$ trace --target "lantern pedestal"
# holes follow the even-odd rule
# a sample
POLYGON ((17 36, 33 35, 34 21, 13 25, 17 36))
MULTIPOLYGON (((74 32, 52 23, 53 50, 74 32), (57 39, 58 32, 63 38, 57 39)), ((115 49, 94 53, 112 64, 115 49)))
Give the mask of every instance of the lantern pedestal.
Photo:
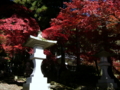
POLYGON ((110 89, 111 90, 115 90, 116 87, 117 89, 117 85, 114 81, 108 74, 108 68, 110 65, 107 60, 107 57, 101 57, 101 60, 99 64, 100 67, 102 72, 102 76, 101 77, 99 81, 98 79, 98 84, 97 85, 100 89, 98 90, 106 90, 110 89))
POLYGON ((40 68, 41 63, 42 65, 42 60, 36 59, 33 60, 35 66, 33 72, 29 78, 27 78, 26 82, 23 86, 23 90, 43 90, 41 89, 45 90, 49 90, 49 87, 48 89, 49 85, 48 83, 47 85, 47 78, 44 78, 42 72, 40 68))
POLYGON ((41 68, 42 60, 45 59, 46 59, 46 55, 44 55, 44 49, 53 45, 57 42, 55 41, 47 40, 43 40, 43 39, 38 37, 30 36, 30 37, 27 42, 26 42, 24 46, 31 47, 33 47, 34 51, 33 55, 31 55, 30 59, 33 60, 34 68, 32 74, 31 73, 30 77, 28 77, 25 84, 23 84, 23 90, 49 90, 49 84, 47 84, 47 78, 44 78, 42 73, 41 68))

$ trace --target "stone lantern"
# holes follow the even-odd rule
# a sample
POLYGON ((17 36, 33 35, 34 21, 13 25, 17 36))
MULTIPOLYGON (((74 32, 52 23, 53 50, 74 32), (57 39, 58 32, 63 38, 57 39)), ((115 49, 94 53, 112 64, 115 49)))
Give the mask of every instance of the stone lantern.
POLYGON ((24 46, 30 47, 34 49, 34 51, 33 55, 30 56, 30 59, 33 61, 34 67, 32 74, 31 73, 30 77, 28 77, 25 84, 23 84, 23 90, 49 90, 49 84, 47 84, 47 78, 44 78, 42 73, 41 68, 42 60, 45 59, 46 59, 46 55, 44 55, 44 49, 45 49, 55 44, 56 42, 57 44, 57 41, 47 40, 41 37, 43 36, 39 35, 38 37, 30 36, 26 43, 25 42, 24 46))
POLYGON ((105 51, 101 51, 101 52, 95 55, 95 56, 100 57, 100 61, 99 65, 101 69, 102 75, 100 79, 98 80, 98 84, 97 85, 99 88, 99 90, 115 90, 116 87, 117 89, 117 84, 113 81, 115 80, 111 78, 108 73, 108 68, 110 65, 110 64, 107 59, 107 57, 109 57, 113 55, 105 51))

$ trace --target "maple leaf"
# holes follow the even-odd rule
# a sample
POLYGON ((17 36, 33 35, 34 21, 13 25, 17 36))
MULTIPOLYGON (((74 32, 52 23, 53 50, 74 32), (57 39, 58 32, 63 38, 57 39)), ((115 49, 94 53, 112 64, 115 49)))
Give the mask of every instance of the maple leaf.
POLYGON ((1 14, 0 17, 4 16, 4 18, 0 18, 0 29, 2 33, 0 35, 3 40, 3 41, 1 41, 2 43, 1 44, 6 53, 8 53, 8 55, 12 56, 12 55, 14 51, 14 55, 16 53, 20 53, 28 50, 28 52, 31 52, 31 49, 27 49, 29 48, 23 46, 22 44, 25 42, 26 42, 27 38, 31 35, 32 35, 36 36, 38 31, 40 30, 40 28, 35 19, 30 16, 29 14, 31 11, 25 7, 21 5, 17 4, 12 3, 14 4, 10 4, 8 5, 6 4, 1 6, 0 9, 1 14), (7 11, 11 11, 10 15, 8 17, 9 12, 7 11), (4 40, 6 42, 4 43, 3 43, 4 40))
MULTIPOLYGON (((65 2, 66 8, 61 8, 61 10, 57 17, 52 19, 50 23, 51 25, 50 27, 44 30, 43 31, 42 36, 45 38, 59 41, 59 46, 65 47, 64 52, 71 53, 79 57, 80 56, 85 59, 83 60, 89 61, 93 61, 96 59, 92 57, 91 58, 91 53, 87 53, 90 51, 95 53, 96 52, 100 51, 103 46, 109 53, 113 52, 115 51, 113 50, 118 50, 120 47, 119 45, 116 45, 116 40, 119 40, 120 38, 120 23, 119 25, 120 19, 120 5, 119 0, 114 0, 116 1, 110 0, 105 0, 107 1, 99 0, 94 0, 96 1, 90 0, 72 0, 72 2, 65 2), (66 42, 63 41, 67 40, 66 41, 66 42)), ((119 52, 114 52, 116 53, 118 53, 119 52)))

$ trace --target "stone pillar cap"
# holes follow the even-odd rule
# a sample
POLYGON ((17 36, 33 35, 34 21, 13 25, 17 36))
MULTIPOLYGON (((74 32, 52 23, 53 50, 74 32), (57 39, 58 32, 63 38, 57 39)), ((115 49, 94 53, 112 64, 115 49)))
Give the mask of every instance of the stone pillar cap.
POLYGON ((33 47, 37 45, 38 46, 39 46, 44 49, 49 47, 57 43, 57 41, 49 40, 45 39, 38 35, 38 37, 37 37, 30 35, 30 36, 27 41, 22 45, 28 47, 33 47))
POLYGON ((92 56, 99 57, 109 57, 115 55, 114 53, 110 53, 104 50, 103 50, 99 52, 92 56))

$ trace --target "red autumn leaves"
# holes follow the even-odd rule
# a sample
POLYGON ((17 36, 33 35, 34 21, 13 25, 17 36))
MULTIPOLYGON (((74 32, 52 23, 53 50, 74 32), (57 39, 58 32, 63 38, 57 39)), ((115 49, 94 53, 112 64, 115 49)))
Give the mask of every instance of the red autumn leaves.
POLYGON ((30 11, 31 10, 29 10, 23 6, 18 4, 8 4, 10 5, 6 4, 8 5, 2 5, 0 8, 1 15, 0 16, 1 17, 0 22, 0 39, 1 43, 0 43, 2 48, 4 49, 6 53, 10 54, 17 53, 27 50, 26 47, 23 47, 23 43, 26 41, 29 36, 30 35, 34 35, 34 37, 37 33, 39 29, 40 30, 39 26, 34 18, 33 18, 29 15, 30 11), (8 12, 12 12, 13 13, 8 13, 8 12))

